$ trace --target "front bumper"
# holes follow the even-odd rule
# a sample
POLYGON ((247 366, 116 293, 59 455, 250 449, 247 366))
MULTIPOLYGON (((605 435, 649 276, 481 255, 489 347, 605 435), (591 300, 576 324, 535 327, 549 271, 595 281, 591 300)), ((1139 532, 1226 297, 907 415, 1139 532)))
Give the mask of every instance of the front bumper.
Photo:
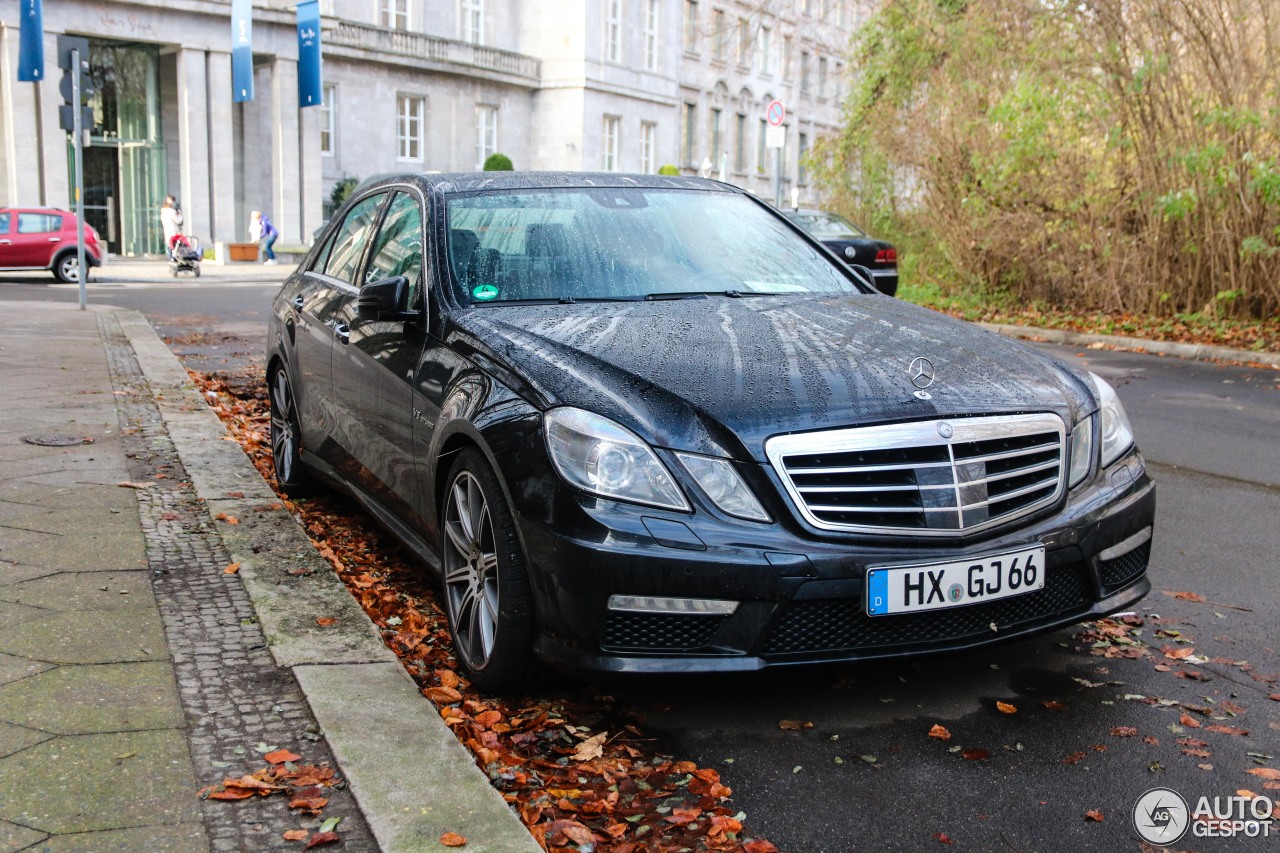
POLYGON ((1127 609, 1151 590, 1146 574, 1155 508, 1155 489, 1136 450, 1071 495, 1065 503, 1012 529, 950 542, 830 535, 809 528, 779 499, 768 508, 778 522, 766 525, 738 522, 697 507, 691 516, 591 498, 559 484, 552 504, 513 497, 530 567, 541 632, 535 650, 544 661, 564 669, 605 672, 702 672, 755 670, 771 666, 877 659, 971 648, 1050 630, 1127 609), (1038 542, 1046 547, 1045 589, 1020 596, 930 612, 870 617, 865 612, 866 569, 871 564, 942 562, 1010 551, 1038 542), (643 612, 609 609, 610 595, 737 602, 733 613, 643 612))

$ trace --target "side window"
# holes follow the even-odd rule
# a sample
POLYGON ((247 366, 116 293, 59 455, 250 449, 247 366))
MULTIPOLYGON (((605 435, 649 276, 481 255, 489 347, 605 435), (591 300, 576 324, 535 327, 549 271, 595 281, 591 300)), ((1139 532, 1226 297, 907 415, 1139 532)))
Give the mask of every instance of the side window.
POLYGON ((18 233, 22 234, 41 233, 53 233, 61 230, 62 218, 59 214, 34 213, 18 213, 18 233))
POLYGON ((420 206, 416 196, 410 193, 400 192, 394 196, 375 243, 374 255, 364 276, 365 283, 397 276, 406 276, 409 286, 408 308, 417 308, 423 276, 423 226, 420 206))
POLYGON ((0 214, 0 234, 6 234, 9 232, 10 224, 10 213, 6 212, 0 214))
POLYGON ((323 273, 337 238, 338 232, 336 231, 329 235, 321 249, 316 255, 314 260, 308 270, 323 273))
POLYGON ((366 198, 355 204, 349 211, 341 227, 335 236, 324 269, 326 275, 354 284, 357 267, 382 203, 386 197, 386 193, 379 193, 366 198))

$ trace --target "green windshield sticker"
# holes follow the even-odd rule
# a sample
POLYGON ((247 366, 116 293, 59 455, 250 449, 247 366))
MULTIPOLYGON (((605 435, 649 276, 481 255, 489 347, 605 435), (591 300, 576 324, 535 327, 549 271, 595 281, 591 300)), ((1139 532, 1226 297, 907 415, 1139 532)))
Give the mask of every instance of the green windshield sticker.
POLYGON ((494 299, 499 295, 499 291, 497 287, 491 284, 482 284, 475 287, 472 292, 475 299, 484 301, 494 299))

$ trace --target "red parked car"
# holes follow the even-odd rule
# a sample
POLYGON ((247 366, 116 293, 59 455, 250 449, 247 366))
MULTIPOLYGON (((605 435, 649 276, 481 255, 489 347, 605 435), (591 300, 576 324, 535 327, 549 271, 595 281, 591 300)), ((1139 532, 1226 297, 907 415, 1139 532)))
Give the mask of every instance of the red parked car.
MULTIPOLYGON (((0 208, 0 271, 37 270, 48 270, 60 281, 66 283, 77 282, 79 278, 77 254, 77 219, 74 213, 51 208, 0 208)), ((86 262, 91 268, 102 264, 105 253, 96 230, 86 223, 84 229, 86 262)))

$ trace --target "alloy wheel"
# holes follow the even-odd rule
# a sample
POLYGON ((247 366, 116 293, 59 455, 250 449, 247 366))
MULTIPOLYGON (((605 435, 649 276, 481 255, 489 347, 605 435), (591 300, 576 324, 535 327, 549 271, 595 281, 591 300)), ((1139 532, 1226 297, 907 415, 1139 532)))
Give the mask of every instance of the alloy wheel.
POLYGON ((498 556, 488 502, 480 482, 470 471, 461 470, 450 484, 444 522, 444 578, 447 602, 452 623, 456 650, 470 669, 481 670, 487 665, 493 653, 499 618, 498 556))
POLYGON ((270 397, 270 433, 274 467, 277 479, 283 489, 298 483, 299 436, 293 392, 285 369, 281 366, 273 375, 270 397))

